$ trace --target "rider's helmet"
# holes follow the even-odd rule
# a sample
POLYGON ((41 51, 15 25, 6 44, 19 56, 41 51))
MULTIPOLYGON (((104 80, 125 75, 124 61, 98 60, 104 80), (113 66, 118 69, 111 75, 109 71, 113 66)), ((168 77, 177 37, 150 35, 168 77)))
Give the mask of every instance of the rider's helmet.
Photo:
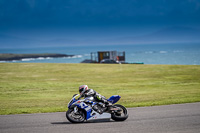
POLYGON ((79 91, 80 95, 84 94, 88 89, 88 86, 86 85, 82 85, 79 87, 79 91))

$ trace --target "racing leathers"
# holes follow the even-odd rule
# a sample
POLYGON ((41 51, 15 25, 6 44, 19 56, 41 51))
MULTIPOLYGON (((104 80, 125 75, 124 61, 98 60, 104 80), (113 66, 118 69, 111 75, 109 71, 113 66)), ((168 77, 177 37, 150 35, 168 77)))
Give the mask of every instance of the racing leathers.
MULTIPOLYGON (((98 93, 92 89, 89 89, 83 93, 80 97, 80 98, 85 97, 83 98, 92 97, 94 98, 94 101, 99 102, 101 102, 105 104, 105 106, 107 106, 111 105, 111 103, 107 101, 107 99, 103 96, 98 93)), ((101 108, 98 107, 100 106, 93 106, 93 109, 99 113, 102 114, 103 113, 101 109, 101 108)), ((89 101, 86 101, 86 104, 88 102, 89 104, 89 101)))

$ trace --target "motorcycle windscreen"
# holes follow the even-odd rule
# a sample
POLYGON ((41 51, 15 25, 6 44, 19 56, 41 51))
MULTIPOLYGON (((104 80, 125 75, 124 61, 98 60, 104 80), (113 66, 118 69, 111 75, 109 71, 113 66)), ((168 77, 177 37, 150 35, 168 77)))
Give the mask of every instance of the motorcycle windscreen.
POLYGON ((118 102, 121 97, 118 95, 114 95, 112 96, 108 99, 107 100, 113 104, 117 102, 117 100, 118 102))

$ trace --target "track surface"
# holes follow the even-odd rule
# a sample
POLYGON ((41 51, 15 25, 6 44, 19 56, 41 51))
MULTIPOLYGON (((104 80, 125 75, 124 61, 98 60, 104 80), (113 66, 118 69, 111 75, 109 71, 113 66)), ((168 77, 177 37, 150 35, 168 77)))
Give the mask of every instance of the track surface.
POLYGON ((126 121, 122 122, 117 122, 110 120, 99 121, 83 123, 84 124, 71 124, 65 117, 65 112, 57 113, 32 114, 12 115, 4 115, 0 116, 0 133, 46 133, 44 132, 53 133, 110 133, 114 133, 118 132, 123 133, 179 133, 200 133, 200 103, 192 103, 188 104, 183 104, 160 106, 148 107, 128 108, 129 113, 129 117, 126 121))

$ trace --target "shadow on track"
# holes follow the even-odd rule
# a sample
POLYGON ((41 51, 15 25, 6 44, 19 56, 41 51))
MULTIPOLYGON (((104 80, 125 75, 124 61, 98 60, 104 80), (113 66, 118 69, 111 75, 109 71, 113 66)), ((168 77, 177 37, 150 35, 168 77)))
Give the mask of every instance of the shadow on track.
POLYGON ((67 124, 74 124, 70 122, 51 122, 51 124, 55 125, 53 124, 57 125, 58 123, 58 125, 67 124))
POLYGON ((83 123, 78 123, 64 122, 53 122, 50 124, 56 124, 54 125, 59 124, 57 125, 61 124, 59 125, 66 124, 82 124, 86 123, 84 124, 88 123, 86 124, 90 123, 88 124, 93 123, 106 123, 111 122, 115 122, 117 121, 113 121, 109 119, 103 119, 101 120, 93 120, 87 121, 83 123))

